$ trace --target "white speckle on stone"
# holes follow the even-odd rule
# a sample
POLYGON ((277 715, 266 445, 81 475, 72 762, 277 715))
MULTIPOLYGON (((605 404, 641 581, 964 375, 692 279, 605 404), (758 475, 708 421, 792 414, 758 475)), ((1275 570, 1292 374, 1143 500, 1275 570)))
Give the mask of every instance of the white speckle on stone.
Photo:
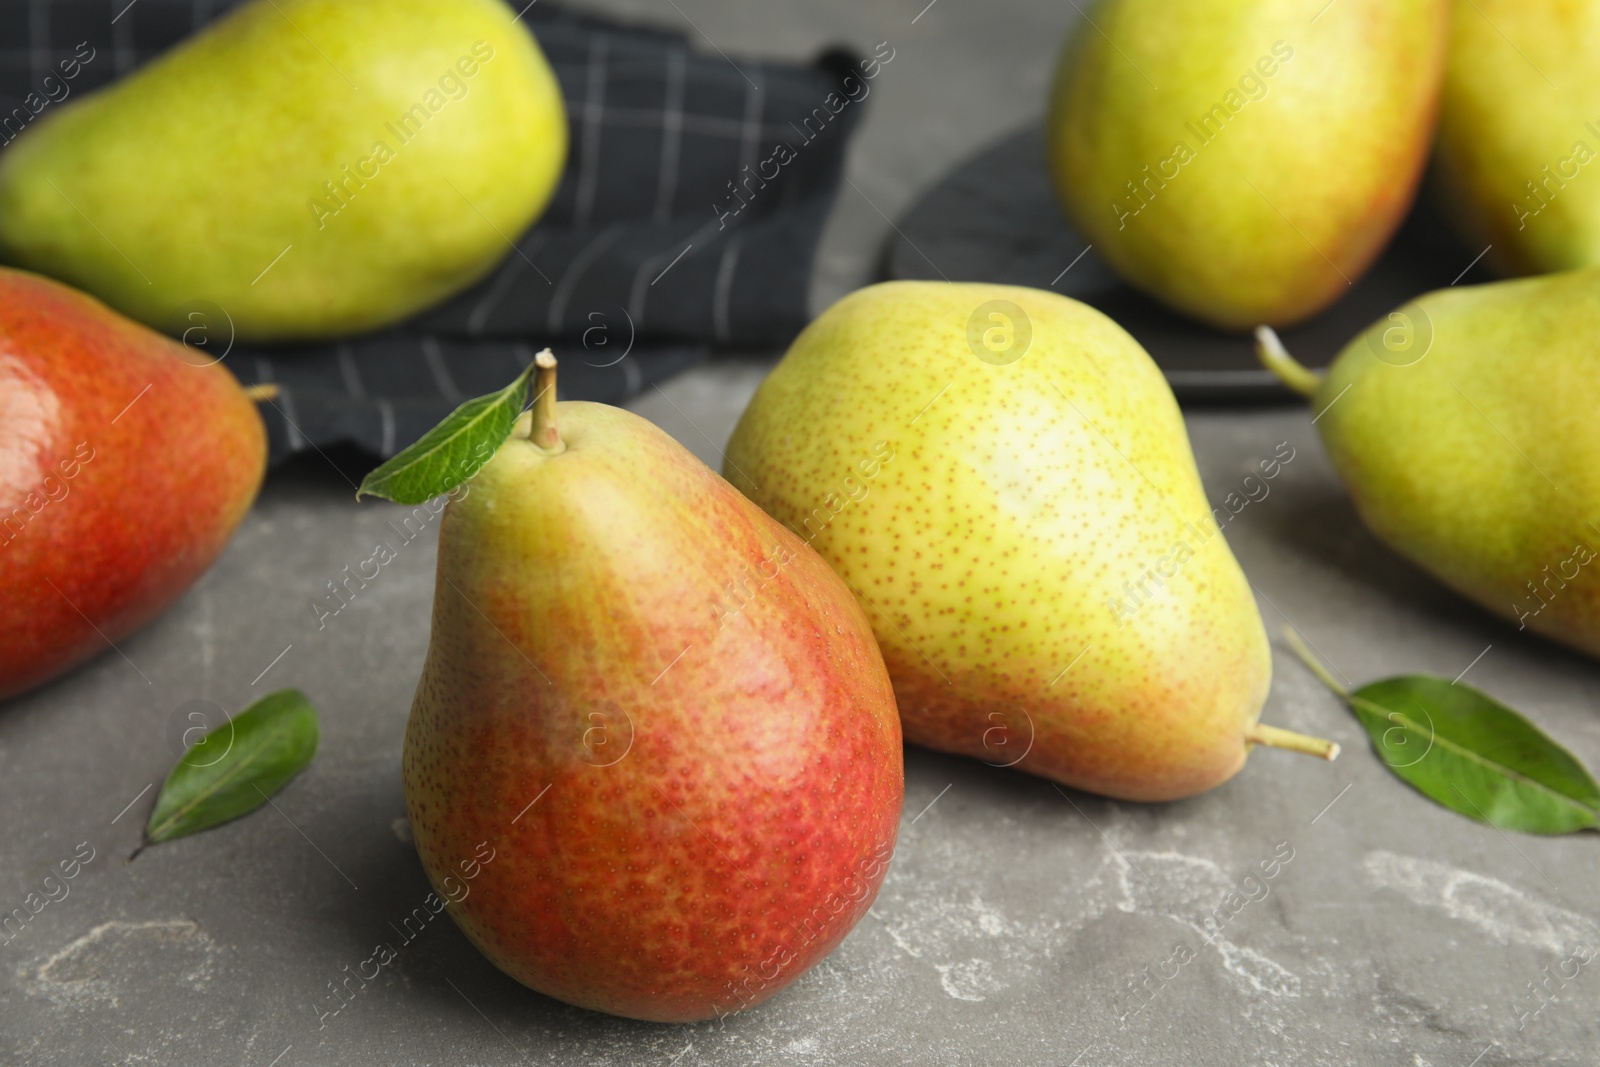
POLYGON ((1160 852, 1114 852, 1113 859, 1118 864, 1123 898, 1116 906, 1124 912, 1144 911, 1167 915, 1189 922, 1211 910, 1232 887, 1231 880, 1214 861, 1166 849, 1160 852))
POLYGON ((973 959, 961 963, 935 965, 944 991, 952 998, 972 1002, 983 1002, 989 995, 1003 991, 1007 987, 994 976, 992 965, 987 960, 973 959))
POLYGON ((102 923, 46 958, 35 970, 35 992, 44 993, 62 989, 116 1004, 125 985, 131 990, 146 987, 151 978, 146 958, 153 949, 165 963, 171 963, 173 978, 197 993, 204 990, 215 969, 216 944, 195 922, 187 919, 141 921, 114 921, 102 923))
POLYGON ((1300 978, 1275 961, 1249 948, 1241 947, 1221 938, 1213 942, 1222 957, 1225 969, 1246 982, 1258 993, 1274 997, 1298 998, 1301 994, 1302 984, 1300 978))
POLYGON ((1451 918, 1474 927, 1502 945, 1519 944, 1538 948, 1554 955, 1563 953, 1575 944, 1593 941, 1594 924, 1580 915, 1546 903, 1496 879, 1432 861, 1379 850, 1368 854, 1364 864, 1370 880, 1381 888, 1392 890, 1421 906, 1439 909, 1451 918))
POLYGON ((909 943, 895 927, 886 924, 884 928, 889 937, 893 940, 897 947, 913 958, 920 957, 920 952, 909 943))
POLYGON ((1002 913, 987 904, 974 894, 969 905, 977 918, 978 926, 981 931, 993 937, 1004 936, 1008 931, 1009 927, 1002 913))
MULTIPOLYGON (((1200 921, 1212 912, 1237 886, 1220 865, 1208 859, 1171 850, 1118 852, 1113 854, 1121 882, 1122 898, 1117 904, 1118 910, 1160 915, 1183 924, 1197 933, 1200 945, 1208 943, 1217 951, 1227 972, 1243 980, 1243 991, 1278 998, 1298 998, 1303 988, 1300 978, 1272 959, 1217 936, 1200 921)), ((1254 904, 1239 912, 1241 919, 1254 904)))

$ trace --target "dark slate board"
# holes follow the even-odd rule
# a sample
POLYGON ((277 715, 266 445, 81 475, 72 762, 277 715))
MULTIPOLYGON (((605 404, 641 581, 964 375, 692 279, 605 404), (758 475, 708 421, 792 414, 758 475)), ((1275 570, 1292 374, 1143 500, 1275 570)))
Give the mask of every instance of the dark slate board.
MULTIPOLYGON (((1056 198, 1046 169, 1042 128, 1036 121, 980 150, 937 183, 902 217, 885 253, 885 273, 891 279, 986 281, 1048 289, 1079 299, 1108 314, 1140 341, 1163 369, 1180 400, 1225 403, 1286 400, 1290 395, 1257 363, 1249 336, 1224 333, 1191 321, 1124 284, 1068 222, 1056 198)), ((1307 323, 1280 332, 1292 353, 1308 366, 1323 367, 1363 328, 1416 295, 1452 284, 1472 284, 1490 280, 1490 274, 1473 260, 1482 250, 1463 247, 1421 197, 1388 250, 1340 302, 1307 323)))

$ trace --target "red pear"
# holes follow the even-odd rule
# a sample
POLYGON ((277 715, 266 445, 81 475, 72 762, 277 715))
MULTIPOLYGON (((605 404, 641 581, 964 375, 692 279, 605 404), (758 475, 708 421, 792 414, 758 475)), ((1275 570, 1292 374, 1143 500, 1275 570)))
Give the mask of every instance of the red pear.
POLYGON ((229 372, 192 349, 123 318, 84 294, 31 274, 0 269, 0 688, 0 698, 15 695, 99 654, 161 613, 213 562, 254 499, 265 471, 265 432, 256 409, 229 372))
POLYGON ((765 1000, 831 951, 871 906, 893 849, 903 797, 901 733, 890 682, 870 626, 850 591, 817 554, 661 431, 636 415, 597 403, 554 403, 554 388, 443 512, 431 641, 404 742, 404 779, 413 835, 432 884, 466 934, 499 968, 538 991, 579 1006, 645 1020, 680 1022, 716 1017, 765 1000))

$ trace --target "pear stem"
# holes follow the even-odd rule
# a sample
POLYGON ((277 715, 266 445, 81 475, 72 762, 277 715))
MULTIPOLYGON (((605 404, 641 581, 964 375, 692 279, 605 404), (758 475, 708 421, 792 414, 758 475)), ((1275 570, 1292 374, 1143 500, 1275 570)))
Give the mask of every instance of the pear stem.
POLYGON ((1351 698, 1349 691, 1336 680, 1316 656, 1312 653, 1298 633, 1291 627, 1286 626, 1283 631, 1284 636, 1293 651, 1321 682, 1331 691, 1342 699, 1347 701, 1351 698))
MULTIPOLYGON (((1331 762, 1336 759, 1340 751, 1338 743, 1259 723, 1248 726, 1245 732, 1246 742, 1315 756, 1331 762)), ((1331 674, 1309 649, 1297 633, 1290 627, 1285 626, 1284 635, 1293 650, 1322 683, 1342 699, 1349 700, 1350 693, 1331 674)))
POLYGON ((559 451, 562 445, 556 421, 556 376, 557 362, 551 349, 547 347, 535 356, 536 373, 532 411, 531 439, 534 444, 547 451, 559 451))
POLYGON ((1315 395, 1322 382, 1322 376, 1301 364, 1290 355, 1278 336, 1271 327, 1263 325, 1256 328, 1255 333, 1257 354, 1262 364, 1276 376, 1287 388, 1308 399, 1315 395))
POLYGON ((246 398, 254 402, 264 402, 276 399, 280 393, 280 386, 276 383, 262 383, 245 387, 243 391, 246 398))
POLYGON ((1250 743, 1311 755, 1331 762, 1339 756, 1340 748, 1339 743, 1255 722, 1245 731, 1245 740, 1250 743))

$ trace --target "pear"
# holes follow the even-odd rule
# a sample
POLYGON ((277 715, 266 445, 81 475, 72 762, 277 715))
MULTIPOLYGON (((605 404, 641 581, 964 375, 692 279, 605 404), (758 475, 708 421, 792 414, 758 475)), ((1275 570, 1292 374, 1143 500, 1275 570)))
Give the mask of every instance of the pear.
POLYGON ((1322 440, 1365 525, 1382 541, 1463 595, 1519 626, 1600 657, 1600 452, 1600 432, 1592 402, 1600 392, 1600 360, 1590 340, 1600 328, 1600 268, 1426 293, 1373 325, 1347 345, 1322 379, 1292 361, 1270 329, 1260 333, 1261 358, 1291 386, 1311 398, 1322 440))
POLYGON ((1441 83, 1449 0, 1340 0, 1321 11, 1305 0, 1104 0, 1069 40, 1057 70, 1046 123, 1048 159, 1060 200, 1076 226, 1124 279, 1181 312, 1222 329, 1239 330, 1264 322, 1283 326, 1309 317, 1345 293, 1381 251, 1412 199, 1427 151, 1441 83))
POLYGON ((84 288, 123 312, 158 328, 181 331, 193 307, 227 314, 238 337, 252 342, 314 339, 380 328, 436 302, 487 273, 548 202, 562 170, 568 138, 559 86, 529 32, 499 0, 253 0, 126 79, 52 111, 0 157, 0 257, 84 288))
POLYGON ((1253 741, 1287 739, 1256 723, 1271 679, 1269 647, 1250 587, 1220 533, 1201 486, 1178 407, 1160 372, 1138 343, 1103 314, 1055 293, 997 285, 901 282, 876 285, 848 295, 808 326, 758 390, 731 438, 725 470, 731 482, 820 551, 866 607, 894 684, 905 736, 914 743, 1028 771, 1081 789, 1132 800, 1168 800, 1202 792, 1238 772, 1253 741))
POLYGON ((676 1022, 708 1019, 767 999, 829 953, 870 907, 893 849, 903 797, 901 737, 891 686, 869 625, 847 589, 821 559, 660 430, 631 413, 599 404, 554 401, 554 361, 545 354, 536 407, 443 513, 431 640, 404 741, 404 782, 412 832, 433 885, 469 938, 503 971, 539 991, 575 1005, 639 1019, 676 1022))
POLYGON ((116 314, 93 299, 41 277, 0 269, 0 636, 0 699, 18 694, 110 649, 176 600, 210 566, 248 510, 265 474, 266 434, 254 404, 223 365, 116 314))
POLYGON ((1487 246, 1486 262, 1503 274, 1543 273, 1600 265, 1600 103, 1600 76, 1593 59, 1600 46, 1600 6, 1590 3, 1520 3, 1513 0, 1474 0, 1458 4, 1451 33, 1435 156, 1435 184, 1443 208, 1475 252, 1487 246))

